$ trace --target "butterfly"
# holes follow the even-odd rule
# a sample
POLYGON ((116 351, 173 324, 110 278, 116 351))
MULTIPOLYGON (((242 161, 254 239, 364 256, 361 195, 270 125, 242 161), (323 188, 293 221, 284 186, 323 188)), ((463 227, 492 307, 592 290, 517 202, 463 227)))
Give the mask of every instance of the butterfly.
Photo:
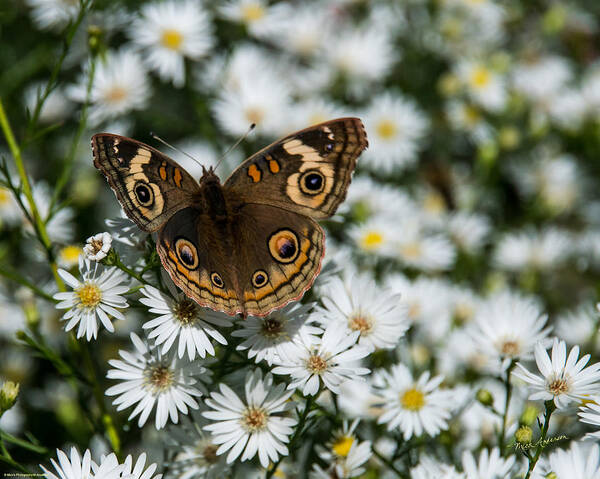
POLYGON ((358 118, 340 118, 309 127, 277 141, 247 158, 222 185, 212 166, 204 171, 198 182, 177 163, 156 149, 133 139, 101 132, 92 137, 94 164, 105 176, 128 217, 144 232, 158 232, 156 247, 162 264, 176 285, 199 305, 230 314, 264 316, 301 297, 311 286, 320 271, 325 249, 325 233, 315 220, 330 217, 345 198, 358 157, 368 144, 364 126, 358 118))

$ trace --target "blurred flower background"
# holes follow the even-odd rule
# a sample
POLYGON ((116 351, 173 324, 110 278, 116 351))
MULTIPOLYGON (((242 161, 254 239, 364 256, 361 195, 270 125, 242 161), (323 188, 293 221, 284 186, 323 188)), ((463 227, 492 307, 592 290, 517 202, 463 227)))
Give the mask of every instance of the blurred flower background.
MULTIPOLYGON (((600 314, 597 309, 600 285, 600 3, 583 1, 465 0, 174 1, 10 0, 0 5, 0 374, 0 470, 63 477, 283 478, 600 478, 600 314), (162 272, 152 240, 125 217, 102 175, 93 167, 89 137, 104 130, 158 146, 150 131, 210 166, 255 122, 255 129, 218 167, 222 179, 246 157, 285 134, 342 115, 362 118, 369 138, 346 199, 334 217, 322 223, 327 232, 326 267, 300 304, 293 304, 265 318, 232 318, 201 308, 177 291, 162 272)), ((182 153, 163 150, 199 179, 201 168, 182 153)))

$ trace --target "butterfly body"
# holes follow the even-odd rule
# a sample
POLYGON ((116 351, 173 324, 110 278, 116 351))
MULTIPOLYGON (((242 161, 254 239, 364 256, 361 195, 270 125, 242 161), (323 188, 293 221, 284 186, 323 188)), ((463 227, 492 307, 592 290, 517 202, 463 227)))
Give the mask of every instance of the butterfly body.
POLYGON ((92 139, 95 166, 103 172, 128 216, 145 232, 158 232, 157 249, 163 265, 175 283, 196 302, 231 315, 237 314, 262 316, 301 297, 319 273, 324 253, 324 232, 315 220, 331 216, 345 196, 358 155, 368 145, 361 121, 354 118, 342 118, 311 127, 282 139, 257 153, 241 164, 223 184, 211 167, 205 171, 199 181, 194 180, 182 167, 155 149, 131 139, 109 134, 96 134, 92 139))

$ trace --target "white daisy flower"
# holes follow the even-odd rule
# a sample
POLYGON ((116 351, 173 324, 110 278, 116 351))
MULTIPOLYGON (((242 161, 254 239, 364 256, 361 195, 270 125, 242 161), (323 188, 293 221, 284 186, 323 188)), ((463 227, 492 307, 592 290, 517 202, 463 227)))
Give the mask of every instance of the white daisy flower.
POLYGON ((517 363, 518 370, 513 371, 513 375, 525 381, 534 392, 529 396, 529 400, 553 400, 557 408, 562 409, 566 408, 570 402, 586 399, 588 395, 600 393, 600 362, 584 367, 592 357, 588 354, 579 359, 579 347, 574 345, 567 358, 565 341, 560 341, 554 337, 551 359, 547 353, 544 344, 540 342, 535 345, 535 360, 541 376, 532 373, 521 364, 517 363))
POLYGON ((494 262, 499 268, 511 271, 519 271, 526 268, 542 271, 556 267, 562 263, 571 252, 572 242, 570 234, 565 231, 551 227, 538 232, 531 230, 514 233, 508 233, 500 237, 494 253, 494 262))
POLYGON ((208 479, 219 479, 229 476, 231 467, 226 461, 225 457, 216 455, 219 446, 215 443, 211 434, 202 430, 202 426, 208 424, 208 420, 201 416, 201 411, 206 411, 205 407, 191 413, 189 419, 182 422, 176 426, 169 427, 167 431, 173 443, 169 448, 175 453, 169 468, 172 474, 178 479, 192 479, 200 477, 208 479))
POLYGON ((339 386, 345 380, 352 379, 369 373, 370 369, 354 366, 355 362, 369 355, 368 349, 355 344, 359 335, 358 331, 348 334, 345 329, 332 322, 328 326, 317 344, 302 342, 297 343, 292 354, 285 358, 280 358, 278 366, 272 369, 272 374, 286 374, 291 376, 291 382, 288 386, 289 390, 301 389, 303 395, 317 395, 322 381, 324 387, 339 395, 339 386))
POLYGON ((465 473, 466 479, 502 479, 510 477, 510 473, 515 463, 516 455, 511 455, 506 458, 501 457, 499 448, 495 447, 490 451, 486 449, 482 450, 477 461, 471 451, 463 451, 462 460, 463 469, 465 473))
POLYGON ((525 164, 520 163, 513 166, 511 175, 520 193, 527 198, 536 195, 549 212, 556 215, 572 211, 582 193, 582 187, 585 183, 585 179, 580 170, 576 160, 572 155, 557 152, 544 148, 539 151, 534 152, 534 158, 525 164))
POLYGON ((428 456, 425 456, 420 459, 419 465, 410 470, 410 475, 411 479, 464 479, 464 474, 460 473, 451 465, 441 463, 434 459, 428 456))
POLYGON ((557 478, 582 479, 600 479, 600 445, 597 443, 586 448, 583 444, 572 441, 571 446, 568 450, 558 448, 549 455, 548 460, 548 467, 557 478))
POLYGON ((160 316, 143 324, 143 328, 150 330, 148 337, 155 340, 155 346, 161 346, 161 354, 166 355, 177 340, 177 357, 182 358, 186 351, 191 362, 198 354, 202 359, 208 354, 212 356, 216 353, 208 336, 223 345, 227 345, 227 341, 216 327, 229 327, 233 324, 225 315, 207 308, 203 308, 183 294, 172 291, 174 297, 168 296, 152 286, 146 285, 141 291, 145 298, 141 298, 140 302, 149 307, 149 311, 160 316))
POLYGON ((599 321, 597 308, 592 304, 585 303, 580 305, 574 310, 565 312, 559 315, 556 319, 556 335, 571 345, 582 344, 587 344, 592 338, 596 338, 596 342, 595 347, 600 349, 600 338, 596 336, 599 321))
POLYGON ((369 219, 377 216, 388 217, 397 222, 397 218, 413 214, 417 207, 413 199, 404 191, 397 186, 393 186, 378 182, 367 176, 355 176, 352 181, 349 188, 347 197, 338 210, 339 213, 350 213, 361 221, 369 219))
POLYGON ((528 59, 515 65, 512 72, 512 80, 514 88, 537 106, 545 109, 548 102, 559 94, 571 79, 573 75, 572 69, 568 62, 564 58, 557 56, 542 56, 532 60, 528 59))
POLYGON ((365 161, 373 171, 387 173, 405 168, 414 163, 421 148, 421 142, 428 129, 428 122, 427 118, 412 101, 399 94, 385 93, 374 98, 363 117, 365 127, 369 133, 369 149, 364 152, 361 161, 365 161))
MULTIPOLYGON (((326 8, 317 8, 312 4, 295 4, 293 5, 284 5, 279 13, 280 25, 276 32, 269 36, 269 39, 286 50, 306 58, 313 56, 321 52, 326 42, 331 29, 331 20, 326 8)), ((337 116, 330 116, 327 118, 333 118, 337 116)))
POLYGON ((124 316, 117 308, 128 308, 127 301, 121 295, 127 292, 129 287, 122 284, 129 281, 128 276, 116 268, 105 269, 98 277, 97 273, 100 268, 96 262, 92 270, 91 261, 79 257, 79 269, 84 281, 80 281, 67 271, 62 269, 57 270, 60 277, 74 290, 70 292, 59 292, 52 297, 60 302, 56 305, 56 309, 68 309, 62 319, 69 320, 64 330, 69 331, 79 324, 77 335, 78 339, 85 336, 88 341, 97 338, 98 330, 97 318, 109 332, 114 332, 114 327, 108 315, 116 319, 125 320, 124 316))
POLYGON ((394 240, 400 236, 402 231, 398 226, 398 222, 383 215, 378 215, 370 218, 364 223, 350 227, 348 231, 348 235, 358 250, 365 254, 369 254, 388 258, 394 256, 394 240))
MULTIPOLYGON (((64 244, 72 242, 75 229, 73 223, 74 212, 72 208, 67 207, 63 207, 57 210, 50 211, 51 199, 51 190, 48 184, 44 182, 39 182, 32 185, 32 194, 40 216, 45 223, 48 235, 53 242, 64 244)), ((33 232, 33 226, 27 221, 24 227, 29 231, 33 232)), ((27 200, 23 194, 21 200, 23 204, 28 205, 27 200)))
POLYGON ((277 462, 279 455, 287 456, 289 452, 286 446, 297 420, 286 416, 293 407, 293 403, 288 400, 294 391, 284 392, 285 384, 274 385, 272 375, 268 372, 264 378, 261 371, 248 372, 245 384, 245 403, 241 400, 233 390, 223 383, 219 385, 220 392, 213 391, 204 403, 214 411, 206 411, 201 414, 213 422, 203 428, 212 433, 214 443, 220 445, 215 454, 219 455, 229 451, 226 463, 231 463, 241 455, 241 461, 252 459, 257 453, 261 465, 266 468, 270 462, 277 462))
POLYGON ((320 97, 311 97, 295 104, 293 117, 290 127, 294 129, 301 129, 324 122, 333 118, 343 117, 345 114, 343 107, 337 105, 320 97))
POLYGON ((283 133, 282 127, 285 123, 284 113, 288 108, 290 101, 289 89, 285 82, 271 71, 264 71, 259 75, 242 79, 240 84, 233 88, 226 87, 219 92, 219 96, 212 105, 213 114, 222 128, 228 133, 236 136, 246 133, 251 124, 255 124, 258 132, 262 134, 275 136, 283 133))
MULTIPOLYGON (((146 461, 147 457, 146 453, 142 453, 138 458, 134 466, 132 456, 128 455, 122 465, 121 479, 162 479, 162 474, 153 475, 157 468, 157 463, 148 464, 146 468, 146 461)), ((105 478, 97 473, 94 476, 103 479, 105 478)))
POLYGON ((450 215, 447 226, 448 232, 451 238, 458 247, 463 251, 469 254, 478 254, 484 245, 485 240, 491 230, 491 224, 487 217, 480 214, 459 211, 450 215))
POLYGON ((589 433, 585 437, 585 439, 600 439, 600 395, 587 397, 584 405, 580 407, 578 414, 581 422, 594 425, 599 430, 589 433))
POLYGON ((470 331, 474 340, 482 353, 497 361, 502 361, 502 369, 506 369, 512 360, 520 359, 522 360, 532 358, 534 347, 539 341, 546 342, 551 329, 547 324, 547 315, 543 314, 538 304, 532 300, 511 292, 502 292, 485 301, 478 310, 470 331))
MULTIPOLYGON (((120 118, 133 110, 140 110, 145 108, 150 95, 150 84, 146 70, 139 55, 128 49, 120 49, 122 50, 109 52, 104 60, 97 63, 91 94, 91 98, 88 121, 93 125, 97 125, 105 120, 120 118)), ((89 69, 86 67, 78 82, 67 89, 67 94, 72 100, 82 103, 86 100, 89 69)))
POLYGON ((393 246, 397 258, 407 266, 426 271, 438 271, 449 270, 454 263, 456 256, 456 251, 454 247, 447 237, 442 234, 434 234, 426 232, 418 218, 406 218, 397 223, 396 229, 403 233, 396 235, 393 246))
POLYGON ((265 0, 230 0, 219 6, 218 10, 221 15, 228 20, 244 24, 248 30, 249 34, 259 38, 267 36, 277 31, 281 28, 281 21, 278 21, 280 17, 279 9, 275 6, 269 6, 265 0))
POLYGON ((238 351, 248 350, 248 359, 254 358, 256 363, 264 360, 270 365, 282 358, 288 358, 293 356, 295 351, 294 341, 301 341, 311 344, 320 342, 316 335, 323 333, 321 329, 313 325, 315 319, 310 314, 315 304, 303 304, 295 302, 263 318, 250 316, 245 321, 237 323, 242 327, 230 334, 235 337, 244 338, 242 343, 237 346, 238 351))
POLYGON ((406 306, 400 303, 400 294, 392 290, 379 288, 371 277, 366 274, 348 276, 345 281, 338 277, 334 277, 320 290, 321 300, 324 306, 320 311, 319 321, 324 325, 336 324, 340 329, 346 330, 348 334, 357 330, 360 334, 358 344, 366 347, 372 351, 379 348, 390 349, 396 347, 400 339, 409 327, 406 306))
POLYGON ((38 28, 43 30, 50 29, 59 29, 66 26, 70 21, 75 19, 79 13, 81 5, 79 1, 69 0, 26 0, 27 5, 32 9, 31 14, 34 22, 38 28))
POLYGON ((482 144, 488 141, 492 140, 494 131, 492 127, 486 120, 479 108, 469 103, 454 99, 447 103, 445 109, 447 118, 451 128, 455 130, 463 132, 467 134, 470 140, 477 144, 482 144))
POLYGON ((445 337, 451 325, 453 307, 452 302, 451 287, 445 282, 438 279, 434 279, 421 276, 412 282, 401 275, 396 274, 388 277, 385 285, 392 290, 400 293, 400 301, 407 309, 408 318, 415 327, 417 332, 425 336, 428 342, 436 342, 445 337))
MULTIPOLYGON (((44 473, 44 475, 50 479, 79 479, 92 477, 92 467, 91 453, 89 449, 85 451, 83 457, 80 457, 79 453, 75 447, 71 447, 70 457, 65 454, 62 450, 57 450, 58 463, 53 459, 50 460, 58 475, 55 474, 42 465, 40 466, 44 473)), ((120 469, 117 468, 110 473, 105 479, 118 479, 120 476, 120 469)))
POLYGON ((8 225, 13 225, 17 223, 21 220, 22 216, 20 207, 11 190, 0 185, 0 226, 4 229, 8 225))
POLYGON ((92 261, 100 261, 105 258, 111 248, 112 242, 112 236, 107 232, 103 232, 90 237, 86 240, 86 244, 83 249, 86 258, 92 261))
POLYGON ((573 88, 566 88, 561 90, 559 95, 552 99, 549 108, 549 114, 554 124, 563 129, 572 132, 576 131, 581 127, 586 115, 588 106, 586 100, 581 91, 573 88))
MULTIPOLYGON (((398 57, 398 51, 393 47, 391 37, 388 31, 368 25, 362 28, 343 28, 335 32, 335 39, 325 43, 325 54, 328 60, 341 74, 352 81, 352 88, 357 88, 361 93, 365 93, 368 82, 377 81, 385 77, 394 62, 398 57)), ((369 132, 373 130, 367 128, 369 132)))
POLYGON ((365 418, 376 419, 381 412, 381 400, 375 393, 372 388, 371 382, 368 376, 366 380, 353 379, 345 381, 340 385, 340 392, 337 397, 339 407, 346 417, 353 418, 365 418))
POLYGON ((139 18, 135 19, 129 32, 130 37, 135 44, 144 51, 145 60, 149 67, 158 72, 161 79, 172 82, 174 86, 180 87, 184 86, 185 75, 184 57, 196 60, 206 55, 213 43, 210 21, 205 9, 197 2, 192 0, 178 1, 171 0, 164 2, 156 2, 142 6, 139 18))
POLYGON ((335 477, 340 479, 351 478, 359 476, 365 472, 364 464, 372 457, 371 441, 361 441, 363 442, 354 441, 351 445, 346 455, 337 459, 329 468, 329 475, 325 476, 328 478, 335 477))
POLYGON ((156 404, 155 428, 160 429, 165 426, 169 417, 174 424, 179 421, 179 413, 188 414, 188 407, 196 410, 199 406, 195 398, 199 397, 206 391, 199 379, 206 381, 209 371, 197 363, 183 364, 173 354, 171 358, 164 357, 154 348, 149 347, 133 332, 130 336, 136 350, 134 354, 120 349, 119 354, 123 360, 109 360, 109 364, 115 368, 107 371, 107 378, 120 380, 120 383, 107 389, 105 394, 109 396, 117 396, 113 401, 119 412, 137 403, 137 405, 129 416, 128 421, 139 415, 138 426, 143 427, 156 404))
POLYGON ((466 60, 458 62, 456 73, 463 83, 470 98, 475 102, 487 110, 494 112, 500 112, 505 108, 508 97, 504 78, 500 75, 481 62, 466 60))
POLYGON ((415 381, 407 367, 403 363, 392 366, 391 371, 381 371, 375 380, 375 387, 377 392, 382 399, 382 413, 377 420, 377 424, 386 424, 389 431, 398 428, 403 434, 404 439, 407 440, 414 436, 421 436, 424 432, 431 436, 435 436, 442 430, 446 430, 453 406, 452 394, 448 391, 443 391, 438 388, 444 378, 440 375, 430 379, 430 374, 427 370, 415 381))

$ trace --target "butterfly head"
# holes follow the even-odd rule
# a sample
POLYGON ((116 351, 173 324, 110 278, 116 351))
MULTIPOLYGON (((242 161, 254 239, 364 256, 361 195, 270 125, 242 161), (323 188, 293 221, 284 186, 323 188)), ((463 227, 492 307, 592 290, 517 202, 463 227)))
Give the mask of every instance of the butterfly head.
POLYGON ((202 165, 202 175, 199 181, 200 185, 214 184, 215 183, 220 184, 220 180, 215 171, 214 167, 210 165, 207 169, 202 165))

